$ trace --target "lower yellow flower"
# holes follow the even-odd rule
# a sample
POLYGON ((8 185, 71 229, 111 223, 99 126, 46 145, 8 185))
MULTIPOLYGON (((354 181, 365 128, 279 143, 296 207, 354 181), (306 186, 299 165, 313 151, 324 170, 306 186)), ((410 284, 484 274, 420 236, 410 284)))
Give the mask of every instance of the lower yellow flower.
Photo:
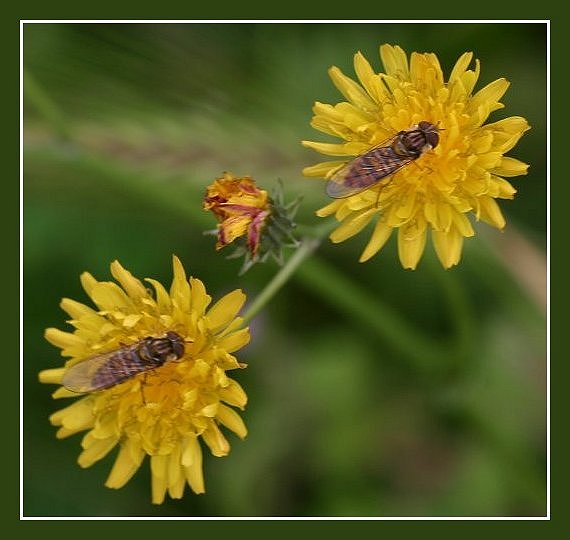
POLYGON ((44 335, 50 343, 62 349, 62 355, 70 358, 64 367, 41 371, 40 382, 64 385, 53 393, 54 398, 78 397, 77 390, 92 390, 67 407, 51 415, 50 422, 59 428, 57 438, 63 438, 87 430, 82 442, 83 451, 78 460, 80 466, 89 467, 118 446, 119 451, 106 483, 108 488, 119 488, 125 485, 140 467, 145 457, 150 456, 153 504, 163 503, 167 491, 171 498, 181 498, 187 483, 195 493, 204 493, 201 439, 215 456, 226 456, 231 447, 219 427, 224 426, 243 439, 248 432, 240 416, 232 407, 245 408, 247 397, 240 385, 226 375, 227 370, 246 367, 231 354, 249 342, 249 332, 237 315, 246 297, 239 289, 229 293, 210 307, 211 299, 200 280, 192 278, 188 280, 181 262, 174 256, 174 277, 169 291, 153 279, 145 279, 154 289, 154 294, 116 261, 111 264, 111 273, 118 282, 98 282, 87 272, 81 275, 81 284, 98 309, 64 298, 60 306, 70 315, 74 331, 69 333, 49 327, 44 335))
POLYGON ((405 268, 415 269, 424 251, 427 234, 430 229, 435 250, 442 265, 447 269, 460 261, 464 238, 475 235, 468 214, 501 230, 506 222, 495 199, 513 199, 516 189, 504 178, 526 174, 528 165, 505 154, 512 149, 529 126, 524 118, 515 116, 485 124, 490 113, 503 107, 500 100, 510 84, 504 79, 498 79, 472 94, 481 69, 477 60, 473 71, 468 68, 474 55, 465 52, 457 61, 446 83, 436 54, 430 53, 412 53, 410 60, 399 46, 382 45, 379 50, 386 72, 377 74, 360 52, 354 56, 354 65, 360 84, 346 76, 335 66, 329 70, 331 80, 347 100, 335 105, 315 103, 311 126, 322 132, 344 140, 339 143, 303 141, 304 146, 330 156, 340 156, 341 160, 324 162, 305 168, 303 172, 306 176, 324 178, 333 182, 344 181, 345 185, 329 187, 328 192, 336 200, 316 213, 322 217, 334 214, 341 224, 331 235, 332 242, 341 242, 351 237, 376 220, 372 235, 359 260, 366 261, 376 254, 386 243, 394 229, 398 229, 398 246, 400 261, 405 268), (347 158, 368 154, 355 168, 346 169, 347 158), (407 144, 402 137, 415 139, 407 144), (424 135, 426 144, 418 145, 424 135), (358 191, 357 184, 368 188, 358 191))

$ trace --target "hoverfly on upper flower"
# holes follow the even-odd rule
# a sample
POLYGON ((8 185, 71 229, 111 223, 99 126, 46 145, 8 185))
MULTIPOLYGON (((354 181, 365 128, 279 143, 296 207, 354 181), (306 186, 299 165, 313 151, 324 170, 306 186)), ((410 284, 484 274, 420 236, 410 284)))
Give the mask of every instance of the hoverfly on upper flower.
POLYGON ((417 159, 426 152, 437 147, 439 140, 439 134, 440 128, 427 121, 422 121, 406 130, 401 131, 388 141, 372 148, 363 154, 355 158, 332 175, 326 186, 326 194, 333 198, 345 198, 370 188, 381 180, 394 174, 399 170, 417 159))
POLYGON ((93 355, 72 366, 65 372, 62 383, 70 391, 81 393, 86 393, 109 388, 132 378, 141 373, 158 368, 168 361, 177 360, 184 356, 185 349, 184 340, 180 335, 170 330, 162 337, 146 337, 133 344, 123 346, 107 352, 93 355))

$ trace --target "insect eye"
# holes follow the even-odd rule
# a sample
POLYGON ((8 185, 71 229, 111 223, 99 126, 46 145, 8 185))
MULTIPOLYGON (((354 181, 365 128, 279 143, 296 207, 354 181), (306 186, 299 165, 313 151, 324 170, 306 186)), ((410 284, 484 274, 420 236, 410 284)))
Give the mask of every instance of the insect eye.
POLYGON ((429 145, 433 148, 437 147, 437 146, 439 142, 439 133, 436 131, 430 131, 426 132, 426 139, 429 145))

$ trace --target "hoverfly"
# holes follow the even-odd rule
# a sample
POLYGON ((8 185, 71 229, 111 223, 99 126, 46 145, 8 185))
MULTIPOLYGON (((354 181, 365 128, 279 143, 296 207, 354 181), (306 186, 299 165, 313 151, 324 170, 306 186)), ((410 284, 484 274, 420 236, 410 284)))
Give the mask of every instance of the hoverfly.
POLYGON ((440 128, 426 121, 422 121, 406 130, 401 131, 387 142, 373 148, 352 160, 333 175, 326 185, 326 194, 333 198, 343 198, 353 195, 371 187, 381 180, 396 173, 400 169, 418 158, 426 152, 438 146, 440 128))
POLYGON ((168 361, 177 360, 183 356, 185 351, 184 339, 175 332, 169 331, 162 337, 146 337, 136 343, 124 346, 111 351, 91 356, 69 368, 64 375, 62 383, 64 387, 73 392, 83 393, 106 389, 132 378, 138 374, 158 368, 168 361))

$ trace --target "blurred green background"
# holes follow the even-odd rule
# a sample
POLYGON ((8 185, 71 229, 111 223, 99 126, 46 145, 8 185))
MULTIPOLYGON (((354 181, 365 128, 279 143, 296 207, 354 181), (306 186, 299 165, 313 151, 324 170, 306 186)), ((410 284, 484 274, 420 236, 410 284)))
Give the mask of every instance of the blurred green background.
POLYGON ((543 516, 546 512, 546 221, 546 24, 337 24, 268 23, 194 24, 29 23, 24 25, 24 516, 543 516), (507 108, 493 113, 490 121, 513 115, 525 116, 533 127, 509 154, 531 164, 528 176, 513 178, 517 199, 500 203, 509 224, 503 233, 477 223, 477 237, 466 241, 462 263, 448 272, 440 267, 429 244, 417 271, 405 271, 399 266, 394 238, 380 254, 364 265, 357 262, 370 231, 338 246, 325 241, 251 325, 253 341, 238 357, 250 366, 235 375, 251 399, 244 415, 250 433, 244 442, 228 434, 233 449, 227 458, 205 457, 206 494, 151 506, 148 460, 127 487, 117 491, 103 487, 115 454, 84 471, 76 464, 82 434, 59 442, 47 417, 64 404, 49 397, 55 387, 38 384, 37 372, 62 365, 58 350, 42 339, 45 327, 66 328, 66 314, 58 308, 62 296, 88 302, 78 280, 85 269, 101 280, 110 279, 109 263, 116 258, 136 275, 170 282, 172 253, 179 255, 189 273, 203 280, 214 298, 239 287, 253 300, 278 269, 270 262, 238 277, 240 263, 213 249, 214 239, 202 233, 215 226, 213 217, 200 209, 205 186, 225 171, 251 176, 268 189, 282 178, 288 198, 304 195, 298 221, 309 226, 322 223, 313 212, 327 203, 321 182, 303 178, 300 170, 323 159, 301 146, 300 139, 326 140, 309 126, 313 101, 335 103, 342 100, 326 74, 332 64, 353 77, 352 56, 359 49, 379 71, 378 45, 399 43, 406 51, 437 52, 446 76, 461 53, 472 50, 483 68, 477 89, 502 76, 513 83, 503 100, 507 108))

